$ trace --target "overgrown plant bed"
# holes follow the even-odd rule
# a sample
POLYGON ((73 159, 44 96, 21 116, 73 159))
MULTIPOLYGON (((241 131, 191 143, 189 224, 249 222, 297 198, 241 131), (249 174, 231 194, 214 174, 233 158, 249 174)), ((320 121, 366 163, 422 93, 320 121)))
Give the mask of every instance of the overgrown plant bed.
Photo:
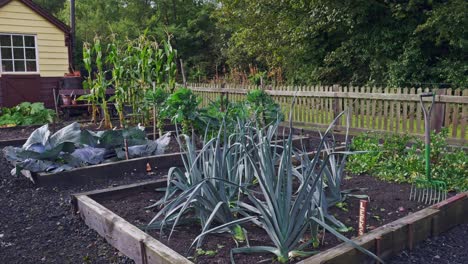
MULTIPOLYGON (((200 250, 192 251, 187 255, 187 250, 195 237, 200 233, 199 225, 177 227, 169 241, 157 231, 151 231, 147 234, 137 228, 144 226, 151 220, 155 212, 144 208, 160 198, 163 194, 154 190, 165 185, 165 180, 141 185, 139 184, 75 195, 75 209, 90 227, 95 229, 113 245, 138 263, 182 263, 192 261, 200 263, 229 263, 229 249, 237 247, 234 241, 230 236, 222 235, 209 235, 205 240, 206 242, 200 250), (162 246, 160 242, 172 249, 162 246), (189 256, 186 260, 181 256, 189 256)), ((407 216, 418 215, 414 213, 426 206, 409 200, 410 185, 383 182, 369 176, 355 176, 344 180, 343 189, 367 188, 356 194, 364 194, 370 196, 370 204, 368 214, 368 229, 372 230, 378 227, 407 216)), ((330 213, 334 215, 348 227, 348 231, 343 233, 349 238, 355 237, 358 227, 359 200, 349 196, 345 202, 340 204, 340 208, 335 207, 330 209, 330 213)), ((243 226, 246 229, 251 246, 269 244, 268 236, 263 230, 248 223, 243 226)), ((262 254, 247 255, 235 254, 236 263, 256 263, 260 261, 272 262, 274 255, 262 254)), ((333 235, 326 234, 322 245, 312 250, 326 250, 341 243, 333 235)), ((416 231, 415 241, 426 234, 416 231)), ((444 215, 438 215, 438 221, 445 221, 444 215)), ((320 263, 311 261, 304 260, 308 263, 320 263)), ((296 262, 302 259, 295 259, 291 262, 296 262)), ((367 248, 375 251, 372 246, 367 248)), ((321 256, 317 255, 312 258, 321 256)))
MULTIPOLYGON (((32 132, 43 125, 34 125, 32 126, 22 126, 14 127, 0 128, 0 147, 13 146, 19 146, 25 143, 32 132)), ((106 130, 98 124, 95 124, 88 121, 77 121, 80 125, 82 129, 85 129, 93 131, 101 131, 106 130)), ((49 124, 49 126, 52 131, 56 131, 74 122, 60 122, 62 123, 49 124)), ((163 130, 168 132, 175 130, 175 125, 171 124, 166 124, 163 130)), ((149 138, 153 138, 153 127, 146 127, 145 130, 149 138)))
MULTIPOLYGON (((98 183, 109 179, 121 177, 122 174, 135 175, 144 175, 149 172, 152 173, 168 169, 175 166, 183 166, 182 155, 179 145, 173 137, 166 149, 166 154, 157 155, 118 161, 95 165, 93 165, 55 173, 32 173, 33 181, 40 186, 48 185, 57 186, 67 186, 88 184, 94 182, 98 183)), ((320 139, 297 136, 292 140, 298 146, 303 143, 309 146, 313 146, 315 142, 320 139)), ((313 148, 308 148, 309 154, 314 156, 313 148)))

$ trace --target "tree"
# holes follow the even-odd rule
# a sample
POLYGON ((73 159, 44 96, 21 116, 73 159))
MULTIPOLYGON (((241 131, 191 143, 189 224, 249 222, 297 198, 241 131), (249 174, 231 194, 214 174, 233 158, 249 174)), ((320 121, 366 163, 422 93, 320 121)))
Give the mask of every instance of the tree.
POLYGON ((34 2, 42 7, 55 16, 57 16, 61 11, 64 7, 66 0, 33 0, 34 2))

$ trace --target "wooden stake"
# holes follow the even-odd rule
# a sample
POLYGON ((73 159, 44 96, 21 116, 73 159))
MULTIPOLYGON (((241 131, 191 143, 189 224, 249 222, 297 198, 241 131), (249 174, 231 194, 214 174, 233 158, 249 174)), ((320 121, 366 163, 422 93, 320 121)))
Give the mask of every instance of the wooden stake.
MULTIPOLYGON (((153 140, 156 140, 156 107, 153 101, 154 106, 153 104, 153 140)), ((155 82, 152 83, 153 89, 153 95, 155 95, 156 87, 155 82)), ((161 134, 160 136, 162 136, 161 134)))
POLYGON ((358 236, 362 236, 366 231, 366 217, 367 213, 368 201, 366 200, 360 200, 359 218, 358 235, 358 236))
POLYGON ((124 139, 124 144, 125 152, 126 160, 129 160, 128 144, 128 143, 127 139, 124 139))
POLYGON ((180 63, 181 71, 182 74, 184 87, 187 88, 187 83, 185 73, 183 61, 184 60, 180 59, 180 63))

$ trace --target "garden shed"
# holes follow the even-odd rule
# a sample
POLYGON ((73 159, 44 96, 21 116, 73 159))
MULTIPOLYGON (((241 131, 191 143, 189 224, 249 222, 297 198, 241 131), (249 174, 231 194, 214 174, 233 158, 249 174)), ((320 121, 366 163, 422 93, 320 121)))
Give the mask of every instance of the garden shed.
POLYGON ((63 23, 31 0, 0 0, 0 107, 10 107, 25 101, 34 102, 44 102, 47 107, 52 107, 54 103, 53 96, 53 89, 58 88, 60 81, 70 69, 72 55, 71 42, 71 32, 70 27, 63 23))

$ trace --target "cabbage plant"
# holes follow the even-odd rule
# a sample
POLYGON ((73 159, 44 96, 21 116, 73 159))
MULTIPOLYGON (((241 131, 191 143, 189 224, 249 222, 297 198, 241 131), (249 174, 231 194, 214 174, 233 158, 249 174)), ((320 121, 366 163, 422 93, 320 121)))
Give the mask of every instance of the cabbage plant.
POLYGON ((3 149, 4 157, 15 166, 11 173, 14 175, 22 174, 34 182, 31 173, 47 172, 54 173, 73 169, 74 168, 97 164, 126 158, 125 142, 127 142, 129 158, 139 157, 162 154, 169 143, 171 138, 170 132, 155 141, 147 140, 144 129, 136 128, 132 128, 121 130, 111 130, 95 132, 87 130, 81 130, 79 123, 73 123, 52 134, 49 130, 48 125, 44 125, 33 132, 23 146, 19 148, 10 146, 3 149))

